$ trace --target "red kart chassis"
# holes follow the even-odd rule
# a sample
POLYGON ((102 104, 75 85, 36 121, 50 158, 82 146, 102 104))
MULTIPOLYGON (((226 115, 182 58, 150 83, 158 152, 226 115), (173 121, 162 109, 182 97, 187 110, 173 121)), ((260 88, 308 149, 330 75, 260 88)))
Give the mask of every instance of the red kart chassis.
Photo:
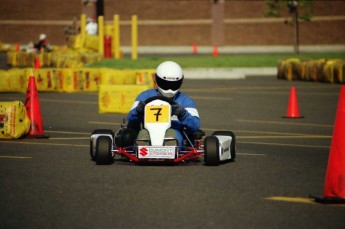
POLYGON ((137 150, 133 149, 133 147, 119 148, 112 150, 113 153, 117 154, 126 158, 136 163, 145 162, 167 162, 178 163, 186 161, 196 160, 203 156, 204 152, 203 148, 201 144, 201 140, 197 140, 197 147, 176 147, 175 152, 178 156, 174 159, 161 159, 149 158, 147 159, 139 158, 136 153, 137 150), (184 150, 179 150, 179 148, 183 149, 184 150))

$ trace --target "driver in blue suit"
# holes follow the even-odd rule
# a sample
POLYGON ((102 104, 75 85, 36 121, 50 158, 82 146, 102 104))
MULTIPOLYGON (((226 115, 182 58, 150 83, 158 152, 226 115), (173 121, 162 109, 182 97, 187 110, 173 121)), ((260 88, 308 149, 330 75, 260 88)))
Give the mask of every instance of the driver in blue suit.
MULTIPOLYGON (((176 103, 171 105, 172 117, 171 129, 166 132, 173 131, 173 135, 178 139, 178 146, 182 146, 183 142, 183 138, 182 129, 186 127, 186 131, 191 133, 197 131, 200 127, 200 121, 198 112, 195 104, 193 100, 185 94, 180 91, 184 76, 181 67, 176 63, 172 61, 167 61, 162 63, 157 67, 155 75, 155 81, 158 89, 153 89, 147 90, 138 95, 127 117, 128 123, 127 127, 139 131, 143 122, 143 117, 145 102, 148 99, 155 96, 163 96, 171 99, 176 103)), ((139 140, 140 131, 138 138, 139 140)))

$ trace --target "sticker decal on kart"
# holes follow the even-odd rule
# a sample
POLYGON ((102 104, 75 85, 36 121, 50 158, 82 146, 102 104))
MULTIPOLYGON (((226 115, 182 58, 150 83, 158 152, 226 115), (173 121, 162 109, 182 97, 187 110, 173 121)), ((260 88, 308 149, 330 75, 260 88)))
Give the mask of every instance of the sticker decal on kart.
POLYGON ((175 157, 176 147, 174 146, 166 146, 162 147, 150 146, 139 146, 138 149, 138 157, 143 159, 147 158, 148 159, 174 159, 175 157))
POLYGON ((169 122, 169 114, 170 116, 169 110, 170 112, 169 107, 171 106, 165 105, 162 105, 158 106, 146 106, 145 109, 145 122, 148 123, 164 123, 169 122))

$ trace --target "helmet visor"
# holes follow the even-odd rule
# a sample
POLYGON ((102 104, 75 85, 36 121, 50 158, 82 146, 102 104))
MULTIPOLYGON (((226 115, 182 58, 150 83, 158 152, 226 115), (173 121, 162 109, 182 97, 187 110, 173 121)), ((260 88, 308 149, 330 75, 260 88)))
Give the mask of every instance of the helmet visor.
POLYGON ((162 79, 156 75, 155 76, 156 82, 158 86, 164 90, 169 90, 169 89, 174 91, 178 90, 181 86, 183 81, 183 78, 179 79, 181 80, 175 81, 170 81, 162 79))

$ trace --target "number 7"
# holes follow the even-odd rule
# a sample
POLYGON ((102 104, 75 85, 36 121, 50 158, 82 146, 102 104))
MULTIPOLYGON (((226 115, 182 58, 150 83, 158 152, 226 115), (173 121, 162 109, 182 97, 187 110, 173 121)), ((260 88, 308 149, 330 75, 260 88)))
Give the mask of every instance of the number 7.
POLYGON ((161 115, 162 115, 161 112, 162 108, 150 108, 150 110, 156 110, 158 111, 154 114, 156 117, 156 122, 158 122, 160 114, 161 115))

